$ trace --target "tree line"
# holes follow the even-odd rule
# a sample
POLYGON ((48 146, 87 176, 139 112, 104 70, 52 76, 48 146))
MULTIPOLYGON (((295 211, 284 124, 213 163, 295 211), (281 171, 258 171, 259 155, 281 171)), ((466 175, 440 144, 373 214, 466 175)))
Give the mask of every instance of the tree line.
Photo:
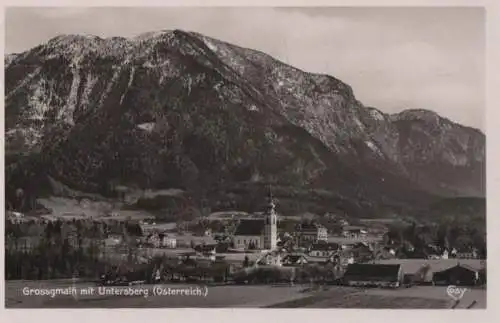
POLYGON ((5 233, 5 257, 6 279, 34 279, 34 280, 78 277, 95 278, 113 261, 114 250, 109 251, 103 242, 110 234, 118 234, 123 237, 124 242, 127 247, 121 253, 126 252, 126 261, 133 261, 137 256, 135 245, 135 237, 143 235, 139 225, 135 223, 105 223, 76 220, 77 221, 65 222, 60 221, 45 223, 41 223, 33 221, 24 223, 14 224, 6 220, 5 233))
POLYGON ((478 251, 480 258, 486 259, 486 229, 484 224, 477 221, 471 221, 452 219, 443 221, 436 223, 432 223, 417 225, 415 222, 405 226, 401 225, 391 225, 385 236, 385 244, 398 247, 407 253, 412 253, 425 254, 430 246, 434 246, 437 251, 443 252, 445 250, 449 251, 453 249, 462 250, 470 250, 475 249, 478 251))

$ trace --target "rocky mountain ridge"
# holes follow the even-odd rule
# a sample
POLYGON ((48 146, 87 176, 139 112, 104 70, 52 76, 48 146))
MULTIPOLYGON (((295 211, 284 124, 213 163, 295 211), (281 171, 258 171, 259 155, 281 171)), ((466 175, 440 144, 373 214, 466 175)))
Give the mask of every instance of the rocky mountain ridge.
MULTIPOLYGON (((355 204, 361 200, 369 201, 368 205, 414 205, 433 196, 484 196, 485 136, 480 131, 459 125, 428 110, 408 110, 392 115, 365 106, 357 100, 351 87, 332 76, 307 73, 279 61, 261 52, 236 46, 195 33, 176 30, 148 33, 129 39, 117 37, 105 39, 93 36, 64 35, 56 37, 28 51, 5 57, 6 152, 12 156, 35 151, 38 179, 49 175, 67 185, 85 191, 108 193, 116 185, 146 188, 163 188, 180 187, 194 190, 246 183, 272 182, 276 185, 327 190, 355 204)), ((8 168, 13 187, 20 185, 20 162, 15 162, 8 168)))

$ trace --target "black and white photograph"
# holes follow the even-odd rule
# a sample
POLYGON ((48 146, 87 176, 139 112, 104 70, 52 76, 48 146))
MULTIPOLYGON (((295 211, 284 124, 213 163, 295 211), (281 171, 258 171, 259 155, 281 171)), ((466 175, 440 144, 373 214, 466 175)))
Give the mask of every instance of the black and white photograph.
POLYGON ((121 308, 410 309, 487 309, 486 150, 486 9, 481 7, 6 7, 4 11, 4 162, 5 206, 4 229, 5 308, 30 309, 121 308))

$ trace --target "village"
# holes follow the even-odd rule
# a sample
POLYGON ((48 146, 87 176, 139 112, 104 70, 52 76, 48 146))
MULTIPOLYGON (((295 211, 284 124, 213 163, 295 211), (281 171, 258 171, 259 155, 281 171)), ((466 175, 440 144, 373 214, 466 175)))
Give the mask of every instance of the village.
MULTIPOLYGON (((254 214, 238 211, 215 212, 205 219, 183 223, 157 223, 154 217, 134 218, 131 211, 113 212, 104 217, 89 219, 83 213, 79 218, 62 221, 63 216, 41 216, 38 221, 58 232, 62 231, 71 232, 70 227, 76 222, 93 223, 90 231, 103 230, 102 234, 86 239, 84 233, 69 235, 68 243, 75 248, 83 248, 98 245, 96 258, 108 265, 101 267, 97 281, 98 285, 116 285, 126 286, 136 284, 165 283, 233 285, 280 284, 288 285, 307 284, 311 286, 334 285, 361 288, 374 287, 396 289, 420 286, 466 286, 472 288, 480 288, 486 284, 486 263, 481 251, 474 248, 461 249, 454 247, 443 249, 431 244, 427 245, 415 252, 413 246, 405 247, 406 253, 392 240, 387 219, 361 219, 352 224, 347 217, 324 216, 336 224, 335 230, 329 230, 313 218, 301 217, 288 218, 277 213, 275 201, 270 194, 262 211, 254 214)), ((26 254, 39 247, 32 237, 17 237, 7 234, 6 248, 20 250, 26 254)), ((26 226, 36 220, 17 212, 8 212, 7 229, 17 226, 26 226)))

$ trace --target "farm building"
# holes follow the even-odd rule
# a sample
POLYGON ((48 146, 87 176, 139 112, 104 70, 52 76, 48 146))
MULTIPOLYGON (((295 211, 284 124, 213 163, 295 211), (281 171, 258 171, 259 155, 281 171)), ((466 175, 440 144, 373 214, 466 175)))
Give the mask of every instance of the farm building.
POLYGON ((340 249, 340 248, 339 244, 334 243, 330 243, 322 241, 321 243, 319 242, 310 246, 309 251, 309 256, 318 257, 330 257, 337 253, 340 249))
POLYGON ((397 264, 384 265, 378 264, 362 264, 359 263, 355 264, 349 264, 344 275, 343 279, 346 284, 350 286, 379 287, 391 287, 396 288, 402 285, 404 274, 401 265, 397 264))
POLYGON ((455 257, 461 259, 478 259, 478 252, 476 249, 472 248, 465 248, 463 249, 458 249, 455 254, 455 257))
POLYGON ((177 242, 176 238, 163 233, 150 233, 152 234, 148 234, 146 238, 146 242, 156 248, 176 248, 177 242))
POLYGON ((199 253, 200 253, 205 256, 214 256, 214 260, 215 258, 217 244, 210 244, 208 245, 198 245, 193 248, 193 249, 199 253))
POLYGON ((456 266, 440 271, 433 273, 433 283, 436 285, 458 285, 473 286, 478 284, 480 279, 479 270, 473 268, 469 266, 458 263, 456 266))
POLYGON ((368 233, 366 229, 366 228, 358 226, 344 226, 343 230, 342 235, 347 238, 357 239, 359 238, 366 237, 368 233))
POLYGON ((316 243, 319 241, 328 241, 328 233, 327 229, 323 225, 316 223, 310 223, 304 222, 297 225, 295 229, 297 234, 297 242, 299 245, 312 243, 316 243))
POLYGON ((425 265, 429 265, 432 272, 436 272, 445 270, 459 264, 459 263, 478 270, 486 266, 486 262, 478 259, 459 259, 461 260, 453 259, 388 259, 384 260, 376 260, 375 263, 382 264, 398 264, 402 265, 404 273, 416 273, 421 267, 425 265))
POLYGON ((286 255, 282 260, 282 265, 285 266, 301 266, 306 264, 309 262, 305 256, 301 254, 288 254, 290 255, 286 255))

